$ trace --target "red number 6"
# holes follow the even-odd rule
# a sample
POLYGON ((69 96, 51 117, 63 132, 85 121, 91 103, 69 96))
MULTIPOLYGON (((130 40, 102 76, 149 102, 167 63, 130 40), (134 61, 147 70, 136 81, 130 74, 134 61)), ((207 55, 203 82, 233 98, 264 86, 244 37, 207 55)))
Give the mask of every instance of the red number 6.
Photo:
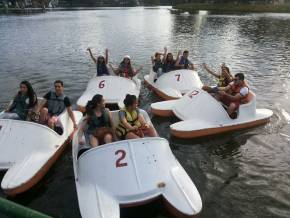
POLYGON ((116 160, 116 168, 121 167, 128 166, 128 164, 126 162, 122 163, 121 162, 124 158, 125 160, 126 154, 127 153, 123 150, 117 150, 115 153, 115 155, 118 155, 120 152, 121 156, 116 160))
POLYGON ((99 88, 101 89, 105 87, 105 80, 102 80, 99 84, 99 88))

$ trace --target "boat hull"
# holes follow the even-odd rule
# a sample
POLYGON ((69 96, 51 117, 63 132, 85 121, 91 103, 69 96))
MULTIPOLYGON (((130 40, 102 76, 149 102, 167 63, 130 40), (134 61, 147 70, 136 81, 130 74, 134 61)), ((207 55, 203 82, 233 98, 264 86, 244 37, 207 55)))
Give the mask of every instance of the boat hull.
MULTIPOLYGON (((67 144, 71 141, 74 133, 73 124, 67 112, 64 112, 59 118, 61 121, 63 129, 63 134, 59 135, 54 131, 46 126, 26 121, 12 120, 0 120, 1 129, 0 134, 2 134, 0 142, 0 146, 2 150, 0 158, 1 169, 8 169, 3 178, 0 186, 7 195, 16 195, 24 192, 30 189, 42 179, 55 162, 58 159, 65 149, 67 144)), ((77 122, 82 118, 82 113, 74 111, 76 122, 77 122)))
POLYGON ((151 89, 160 97, 164 100, 169 100, 178 99, 180 98, 186 93, 192 89, 198 87, 196 88, 201 88, 203 85, 196 71, 188 70, 177 70, 162 74, 154 83, 156 73, 152 71, 147 75, 144 76, 144 82, 147 86, 147 87, 151 89))
MULTIPOLYGON (((200 196, 193 182, 176 159, 171 151, 167 140, 157 137, 151 137, 119 141, 99 146, 80 153, 82 146, 78 144, 80 135, 76 133, 73 140, 73 151, 74 173, 79 205, 82 217, 87 218, 120 218, 120 207, 132 207, 148 203, 162 197, 171 211, 176 211, 173 213, 189 216, 197 214, 201 211, 202 205, 200 196)), ((118 112, 113 110, 112 114, 113 122, 116 124, 118 120, 118 112)), ((144 117, 147 122, 152 124, 147 113, 140 109, 140 112, 144 117)))
POLYGON ((252 128, 263 125, 269 122, 270 122, 270 118, 264 118, 266 119, 262 119, 243 123, 230 125, 221 127, 210 128, 206 128, 197 130, 185 131, 174 129, 174 127, 170 127, 170 133, 174 136, 178 138, 182 138, 186 139, 202 137, 208 136, 221 134, 223 133, 237 131, 252 128))
POLYGON ((116 76, 102 76, 98 77, 93 77, 88 83, 86 90, 78 100, 77 102, 78 110, 83 112, 85 111, 85 107, 88 101, 92 99, 94 95, 98 94, 103 95, 104 99, 105 99, 107 104, 112 105, 118 105, 120 109, 124 106, 123 101, 126 95, 129 94, 139 97, 141 86, 140 80, 134 77, 133 80, 122 77, 116 76))
POLYGON ((273 114, 272 110, 264 109, 256 109, 256 102, 254 93, 251 93, 251 101, 246 104, 241 104, 237 113, 237 119, 231 119, 225 109, 224 106, 209 94, 202 90, 196 88, 184 95, 181 99, 161 102, 151 104, 151 109, 152 113, 158 116, 165 116, 163 117, 174 115, 182 121, 175 123, 170 126, 170 131, 173 136, 180 138, 193 138, 206 136, 239 130, 250 128, 264 124, 270 121, 270 119, 273 114))

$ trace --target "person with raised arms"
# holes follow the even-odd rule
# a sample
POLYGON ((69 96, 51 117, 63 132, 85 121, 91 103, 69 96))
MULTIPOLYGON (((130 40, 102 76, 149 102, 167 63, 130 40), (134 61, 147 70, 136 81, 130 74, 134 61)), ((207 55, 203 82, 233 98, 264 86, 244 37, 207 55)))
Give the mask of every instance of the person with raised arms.
POLYGON ((138 102, 136 96, 134 95, 127 94, 124 100, 124 103, 125 107, 119 111, 119 124, 116 129, 116 135, 121 139, 133 139, 143 137, 146 135, 150 137, 155 137, 158 135, 153 127, 153 126, 146 122, 145 118, 143 116, 140 112, 137 106, 138 106, 138 102))
POLYGON ((165 57, 167 50, 166 46, 165 48, 164 46, 164 52, 163 54, 158 52, 156 52, 154 56, 151 56, 152 68, 152 69, 156 74, 156 78, 160 77, 161 76, 163 72, 162 73, 163 69, 163 59, 162 61, 161 56, 165 57))
POLYGON ((96 147, 100 145, 113 142, 115 135, 113 130, 114 128, 114 124, 112 119, 112 115, 109 109, 105 108, 105 101, 102 95, 96 94, 92 99, 92 100, 87 103, 86 108, 86 116, 80 128, 79 133, 79 144, 84 144, 82 137, 83 133, 85 133, 86 142, 87 141, 91 147, 96 147))
POLYGON ((33 89, 31 84, 27 81, 25 80, 20 83, 20 89, 14 98, 12 102, 4 111, 5 112, 0 115, 0 119, 11 119, 26 120, 30 120, 30 115, 37 104, 37 97, 33 89))
POLYGON ((141 65, 136 71, 132 66, 131 61, 131 57, 129 55, 125 55, 122 62, 119 64, 118 68, 114 68, 111 64, 109 65, 113 71, 116 75, 130 79, 131 79, 140 72, 143 68, 141 65))
POLYGON ((206 71, 218 79, 218 85, 217 83, 216 87, 204 86, 203 85, 202 89, 210 93, 213 93, 217 91, 217 87, 225 87, 227 86, 233 81, 233 77, 231 73, 230 72, 229 67, 226 66, 225 63, 222 63, 220 67, 221 68, 221 72, 219 73, 217 73, 212 70, 204 63, 203 66, 206 71))
POLYGON ((182 55, 180 58, 181 52, 180 50, 178 53, 177 59, 175 65, 177 69, 187 69, 194 70, 194 64, 188 59, 189 55, 189 51, 188 50, 184 50, 182 55))
POLYGON ((40 104, 37 110, 40 114, 40 123, 46 125, 52 129, 55 129, 56 125, 59 121, 58 116, 66 110, 67 110, 68 114, 72 121, 75 129, 77 128, 77 125, 75 119, 74 114, 72 110, 70 99, 64 94, 64 86, 62 81, 61 80, 57 80, 54 82, 54 86, 55 90, 49 92, 44 95, 43 100, 40 104))
POLYGON ((87 48, 87 50, 89 53, 91 58, 96 65, 97 72, 97 76, 103 76, 110 75, 109 72, 107 65, 108 63, 108 49, 105 50, 105 57, 101 55, 96 58, 94 56, 92 53, 91 48, 87 48))
MULTIPOLYGON (((167 53, 167 49, 166 49, 162 60, 163 64, 163 73, 165 73, 176 70, 176 60, 174 58, 172 53, 167 53)), ((179 55, 177 53, 177 59, 179 55)))

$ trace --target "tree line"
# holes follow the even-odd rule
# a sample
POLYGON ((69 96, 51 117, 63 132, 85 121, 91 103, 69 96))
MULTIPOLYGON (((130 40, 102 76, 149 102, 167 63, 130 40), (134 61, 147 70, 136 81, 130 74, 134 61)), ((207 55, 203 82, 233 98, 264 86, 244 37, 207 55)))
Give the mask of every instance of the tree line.
MULTIPOLYGON (((170 5, 175 5, 187 3, 195 3, 218 4, 225 4, 229 3, 238 4, 247 4, 254 3, 267 4, 275 2, 290 2, 290 0, 58 0, 58 5, 52 5, 58 7, 101 7, 106 6, 104 7, 117 6, 121 7, 124 6, 147 6, 170 5)), ((2 0, 13 7, 48 7, 51 0, 33 0, 27 1, 23 0, 2 0), (29 2, 30 5, 27 5, 27 2, 29 2)), ((51 1, 54 2, 56 1, 51 1)))

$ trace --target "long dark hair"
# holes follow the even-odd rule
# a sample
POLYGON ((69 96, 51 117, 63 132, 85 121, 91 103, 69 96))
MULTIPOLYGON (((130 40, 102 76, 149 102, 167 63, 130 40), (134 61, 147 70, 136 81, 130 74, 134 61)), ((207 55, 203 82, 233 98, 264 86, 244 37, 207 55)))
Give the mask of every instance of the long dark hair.
POLYGON ((136 100, 137 102, 137 97, 134 95, 127 94, 123 102, 126 108, 133 105, 136 100))
POLYGON ((167 53, 165 60, 165 63, 168 63, 169 62, 168 59, 168 55, 171 55, 172 56, 172 60, 170 62, 174 62, 175 61, 172 53, 167 53))
POLYGON ((97 62, 98 66, 99 64, 103 64, 106 65, 106 61, 104 56, 101 55, 97 57, 97 62), (103 62, 101 63, 100 59, 103 59, 103 62))
MULTIPOLYGON (((29 99, 29 106, 28 104, 29 108, 30 108, 36 105, 37 103, 37 96, 35 92, 32 87, 32 85, 27 81, 25 80, 21 82, 20 85, 25 85, 27 88, 27 95, 29 99)), ((21 93, 19 90, 18 94, 20 95, 21 93)))
MULTIPOLYGON (((131 61, 129 58, 128 69, 129 69, 128 73, 130 77, 131 77, 135 76, 133 74, 133 69, 131 65, 131 61)), ((126 64, 123 58, 123 61, 120 63, 119 68, 121 70, 122 74, 125 68, 126 64)))
POLYGON ((88 101, 87 105, 86 106, 86 111, 87 115, 92 116, 94 114, 94 110, 97 106, 99 104, 102 102, 103 96, 99 94, 97 94, 91 99, 93 100, 88 101))

